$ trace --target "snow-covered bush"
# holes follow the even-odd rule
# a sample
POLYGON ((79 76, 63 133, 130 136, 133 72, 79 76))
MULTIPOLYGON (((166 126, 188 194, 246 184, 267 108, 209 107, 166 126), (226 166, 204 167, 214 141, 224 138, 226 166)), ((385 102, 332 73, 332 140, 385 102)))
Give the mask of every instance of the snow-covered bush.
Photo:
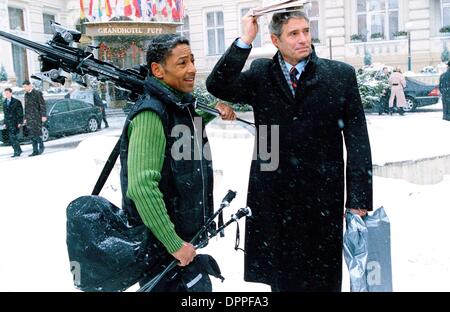
POLYGON ((4 66, 2 65, 1 64, 0 71, 0 81, 6 81, 8 80, 7 73, 4 66))
POLYGON ((437 70, 432 66, 427 66, 423 68, 422 67, 421 73, 426 73, 433 74, 437 73, 437 70))
POLYGON ((380 71, 376 71, 369 67, 358 71, 357 77, 358 85, 364 109, 370 109, 379 102, 381 98, 389 88, 388 79, 380 71))

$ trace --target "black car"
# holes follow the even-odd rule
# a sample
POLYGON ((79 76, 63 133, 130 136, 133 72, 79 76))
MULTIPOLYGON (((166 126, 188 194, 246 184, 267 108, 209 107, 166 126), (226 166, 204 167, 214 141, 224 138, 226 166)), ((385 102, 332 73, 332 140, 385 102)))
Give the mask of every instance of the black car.
POLYGON ((419 107, 431 105, 438 103, 440 95, 439 89, 437 85, 431 84, 427 84, 407 76, 406 77, 406 86, 404 90, 405 96, 407 101, 407 105, 404 111, 415 111, 419 107))
MULTIPOLYGON (((47 141, 51 137, 59 136, 67 134, 72 134, 86 131, 89 132, 94 132, 98 130, 102 117, 100 108, 89 103, 73 99, 60 99, 58 100, 47 100, 46 104, 48 119, 44 124, 42 128, 42 137, 43 141, 47 141)), ((1 140, 5 143, 8 143, 7 130, 2 130, 1 140)), ((28 138, 24 136, 22 128, 19 135, 19 140, 24 141, 28 138)), ((1 120, 0 125, 3 125, 3 120, 1 120)))

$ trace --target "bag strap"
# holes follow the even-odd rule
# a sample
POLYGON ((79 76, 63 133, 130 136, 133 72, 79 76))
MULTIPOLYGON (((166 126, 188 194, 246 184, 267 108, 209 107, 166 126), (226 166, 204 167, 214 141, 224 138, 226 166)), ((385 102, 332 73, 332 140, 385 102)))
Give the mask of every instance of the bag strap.
POLYGON ((106 162, 104 167, 100 175, 92 192, 92 195, 99 195, 99 194, 107 180, 113 168, 120 153, 120 145, 121 139, 119 138, 108 159, 106 162))

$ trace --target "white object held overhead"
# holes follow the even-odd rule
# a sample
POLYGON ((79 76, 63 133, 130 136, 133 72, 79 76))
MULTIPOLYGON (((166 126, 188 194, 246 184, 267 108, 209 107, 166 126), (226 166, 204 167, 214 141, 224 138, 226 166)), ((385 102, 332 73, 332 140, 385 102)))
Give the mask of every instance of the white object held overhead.
POLYGON ((285 12, 296 11, 305 7, 305 5, 309 3, 309 1, 299 0, 289 0, 285 1, 278 1, 278 3, 273 4, 266 6, 253 9, 249 12, 250 15, 256 17, 271 13, 280 13, 285 12))

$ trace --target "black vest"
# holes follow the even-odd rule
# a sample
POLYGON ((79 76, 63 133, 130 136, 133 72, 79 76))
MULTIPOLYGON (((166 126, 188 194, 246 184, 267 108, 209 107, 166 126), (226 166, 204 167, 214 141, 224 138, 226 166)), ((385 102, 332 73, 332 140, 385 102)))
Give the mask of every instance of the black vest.
POLYGON ((160 117, 165 131, 166 143, 165 155, 159 188, 162 192, 167 211, 178 235, 185 241, 190 241, 195 234, 213 214, 213 199, 212 195, 213 183, 212 162, 204 157, 211 159, 206 137, 203 139, 204 125, 200 126, 197 122, 194 126, 194 118, 199 117, 195 112, 194 108, 195 100, 191 95, 187 95, 180 101, 167 89, 151 78, 146 80, 145 93, 135 104, 127 117, 121 138, 121 146, 120 150, 121 168, 122 207, 127 211, 132 222, 137 224, 142 223, 133 201, 127 197, 128 175, 127 167, 129 138, 127 134, 130 121, 137 115, 143 111, 150 110, 156 113, 160 117), (181 142, 186 142, 184 148, 190 149, 189 159, 180 159, 172 157, 172 146, 179 147, 181 142), (173 132, 179 136, 175 138, 171 136, 173 132), (182 132, 173 131, 174 127, 182 132))

